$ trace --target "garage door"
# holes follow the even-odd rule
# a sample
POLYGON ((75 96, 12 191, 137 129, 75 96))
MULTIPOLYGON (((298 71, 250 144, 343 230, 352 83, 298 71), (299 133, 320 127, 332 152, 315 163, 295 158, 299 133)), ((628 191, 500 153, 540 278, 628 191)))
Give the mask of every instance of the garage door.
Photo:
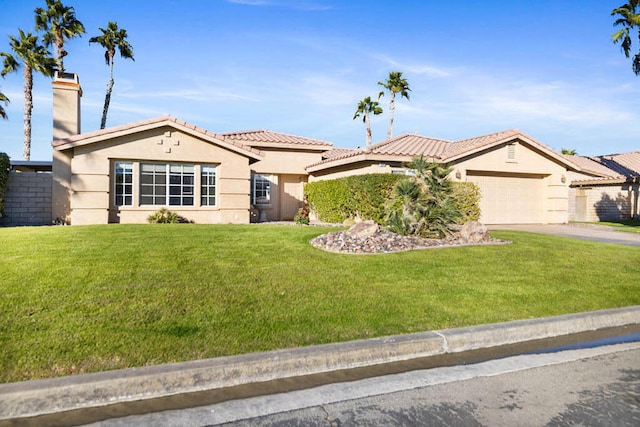
POLYGON ((468 181, 473 182, 480 188, 482 197, 480 201, 481 215, 480 222, 487 224, 511 224, 540 223, 544 222, 544 189, 542 175, 495 175, 467 172, 468 181))

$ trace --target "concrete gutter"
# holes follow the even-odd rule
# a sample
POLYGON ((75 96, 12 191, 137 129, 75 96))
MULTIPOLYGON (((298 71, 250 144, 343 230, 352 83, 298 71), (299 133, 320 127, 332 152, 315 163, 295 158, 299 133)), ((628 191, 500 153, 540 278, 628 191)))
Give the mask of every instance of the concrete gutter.
POLYGON ((603 329, 640 324, 640 305, 623 308, 535 319, 411 334, 332 344, 160 365, 16 383, 0 384, 0 420, 16 419, 170 396, 186 393, 213 390, 277 380, 386 364, 440 355, 451 354, 603 329))

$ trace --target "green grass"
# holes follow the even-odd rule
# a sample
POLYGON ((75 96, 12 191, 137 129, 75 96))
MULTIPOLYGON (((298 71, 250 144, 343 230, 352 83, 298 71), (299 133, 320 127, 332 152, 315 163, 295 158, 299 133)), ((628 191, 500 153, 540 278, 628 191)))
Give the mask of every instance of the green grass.
POLYGON ((492 232, 492 236, 512 240, 512 245, 448 248, 379 255, 345 255, 324 252, 307 244, 312 237, 335 229, 293 226, 173 225, 119 225, 74 227, 0 228, 0 382, 14 381, 251 352, 445 328, 457 327, 640 304, 640 250, 633 248, 516 232, 492 232))
POLYGON ((635 233, 640 233, 640 220, 625 220, 627 221, 608 222, 604 221, 595 223, 594 224, 602 225, 616 228, 616 231, 621 231, 635 233))

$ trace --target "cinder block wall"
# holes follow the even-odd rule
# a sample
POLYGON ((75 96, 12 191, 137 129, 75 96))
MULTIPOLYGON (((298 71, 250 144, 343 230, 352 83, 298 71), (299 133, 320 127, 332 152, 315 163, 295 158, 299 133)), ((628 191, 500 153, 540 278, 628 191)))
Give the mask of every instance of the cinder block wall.
POLYGON ((11 171, 9 176, 7 192, 5 194, 5 205, 4 214, 0 219, 0 226, 19 226, 50 225, 52 221, 51 213, 52 201, 51 191, 52 187, 52 173, 20 172, 11 171))

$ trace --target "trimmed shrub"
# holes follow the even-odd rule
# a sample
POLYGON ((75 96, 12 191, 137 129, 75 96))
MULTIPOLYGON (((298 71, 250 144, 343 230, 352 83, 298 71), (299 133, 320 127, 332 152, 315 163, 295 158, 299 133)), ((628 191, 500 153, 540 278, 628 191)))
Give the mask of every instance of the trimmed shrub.
POLYGON ((312 182, 305 185, 305 198, 308 204, 322 222, 341 223, 348 219, 359 218, 365 220, 371 219, 380 224, 384 222, 385 212, 385 203, 389 198, 396 182, 402 179, 404 175, 386 174, 364 174, 329 180, 312 182))
POLYGON ((480 188, 475 183, 467 182, 453 182, 453 190, 452 195, 454 200, 454 204, 461 214, 461 217, 457 220, 458 224, 463 224, 470 221, 478 221, 481 213, 479 204, 481 196, 480 188))
POLYGON ((5 203, 4 196, 6 192, 8 186, 8 182, 10 169, 10 158, 6 153, 0 152, 0 216, 1 218, 4 212, 5 203))

